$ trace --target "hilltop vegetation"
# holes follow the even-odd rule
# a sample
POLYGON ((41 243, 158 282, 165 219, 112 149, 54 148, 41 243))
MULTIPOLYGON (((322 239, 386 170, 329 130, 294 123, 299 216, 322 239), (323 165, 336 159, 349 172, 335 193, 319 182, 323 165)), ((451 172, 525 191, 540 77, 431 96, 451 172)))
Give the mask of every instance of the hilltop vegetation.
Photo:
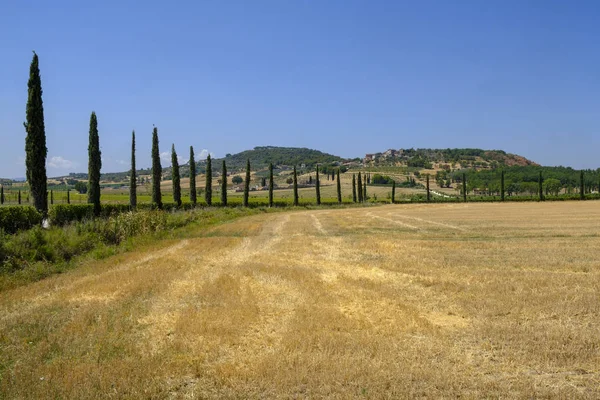
POLYGON ((365 157, 365 161, 372 165, 402 165, 410 167, 414 167, 430 169, 445 164, 453 168, 468 168, 483 169, 488 168, 492 169, 503 166, 518 166, 539 165, 523 157, 500 150, 488 150, 468 148, 442 149, 410 149, 388 150, 382 153, 369 154, 365 157))
POLYGON ((327 164, 342 161, 341 157, 333 155, 316 150, 306 148, 263 146, 232 155, 230 154, 226 155, 225 160, 229 168, 233 170, 242 170, 245 166, 248 158, 253 168, 258 170, 267 168, 270 162, 276 166, 281 165, 291 166, 295 165, 299 166, 303 164, 310 168, 317 164, 327 164))

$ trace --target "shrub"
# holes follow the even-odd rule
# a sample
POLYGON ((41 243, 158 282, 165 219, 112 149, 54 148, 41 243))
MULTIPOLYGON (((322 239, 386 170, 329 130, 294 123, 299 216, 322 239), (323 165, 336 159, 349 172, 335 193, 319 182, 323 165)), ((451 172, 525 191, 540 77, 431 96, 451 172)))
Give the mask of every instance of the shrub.
MULTIPOLYGON (((86 219, 90 219, 94 217, 94 211, 93 204, 61 204, 52 206, 49 211, 49 217, 51 225, 64 225, 70 222, 79 221, 86 219)), ((104 205, 103 210, 108 206, 104 205)))
POLYGON ((7 233, 13 234, 20 230, 29 229, 37 225, 40 225, 42 221, 42 215, 30 206, 9 206, 0 208, 0 229, 4 230, 7 233))

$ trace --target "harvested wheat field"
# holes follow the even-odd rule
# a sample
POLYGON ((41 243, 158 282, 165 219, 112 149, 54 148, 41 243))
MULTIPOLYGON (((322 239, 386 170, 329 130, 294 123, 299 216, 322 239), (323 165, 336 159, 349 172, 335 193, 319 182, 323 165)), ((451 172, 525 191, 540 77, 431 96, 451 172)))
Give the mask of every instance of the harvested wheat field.
POLYGON ((560 202, 548 203, 405 205, 274 213, 245 218, 192 234, 186 241, 170 242, 83 266, 71 272, 0 294, 0 398, 9 398, 409 398, 600 398, 600 202, 560 202))

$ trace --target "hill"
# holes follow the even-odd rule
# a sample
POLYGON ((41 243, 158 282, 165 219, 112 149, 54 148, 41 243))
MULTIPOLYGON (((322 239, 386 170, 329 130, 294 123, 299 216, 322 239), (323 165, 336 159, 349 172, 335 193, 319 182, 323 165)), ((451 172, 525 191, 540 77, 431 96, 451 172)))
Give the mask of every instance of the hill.
POLYGON ((316 150, 306 148, 263 146, 232 155, 230 154, 226 155, 225 160, 230 170, 244 169, 249 158, 252 168, 258 170, 268 168, 269 162, 276 166, 291 166, 295 165, 299 166, 304 164, 308 167, 312 167, 318 164, 330 164, 336 162, 342 161, 341 157, 333 155, 316 150))
MULTIPOLYGON (((223 159, 226 161, 228 172, 237 172, 245 169, 247 160, 250 160, 252 170, 257 171, 266 169, 271 162, 276 166, 287 167, 300 166, 304 164, 307 168, 312 169, 317 163, 327 165, 344 160, 340 157, 312 149, 291 147, 263 146, 259 146, 251 150, 247 150, 236 154, 228 154, 223 158, 213 158, 213 172, 220 173, 223 159)), ((104 182, 127 182, 129 175, 129 171, 106 173, 101 174, 101 180, 104 182)), ((67 178, 81 180, 87 180, 87 173, 72 173, 65 177, 58 177, 55 179, 67 178)), ((205 173, 206 160, 199 160, 197 163, 197 172, 201 174, 205 173)), ((180 166, 180 173, 182 177, 189 177, 189 164, 184 164, 180 166)), ((170 165, 163 167, 163 177, 170 180, 171 172, 171 168, 170 165)), ((136 172, 139 177, 151 175, 151 169, 141 169, 136 172)))
POLYGON ((505 152, 501 150, 488 150, 467 148, 443 149, 390 149, 381 153, 367 154, 364 159, 365 163, 372 165, 402 165, 411 167, 428 168, 434 168, 436 163, 441 167, 445 164, 453 168, 494 169, 501 166, 538 166, 538 164, 522 156, 505 152))

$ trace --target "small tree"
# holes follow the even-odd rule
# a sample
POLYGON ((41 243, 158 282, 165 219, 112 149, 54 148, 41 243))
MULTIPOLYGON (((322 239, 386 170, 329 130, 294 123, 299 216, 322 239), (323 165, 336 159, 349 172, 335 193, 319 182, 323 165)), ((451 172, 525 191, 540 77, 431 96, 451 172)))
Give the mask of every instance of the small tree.
MULTIPOLYGON (((132 134, 131 159, 130 185, 130 195, 129 197, 131 210, 135 210, 137 206, 137 182, 136 169, 135 146, 135 131, 133 131, 132 134)), ((69 204, 69 194, 67 198, 69 204)))
POLYGON ((337 199, 339 204, 343 203, 342 202, 341 186, 340 175, 340 171, 338 168, 337 173, 337 199))
POLYGON ((160 184, 162 176, 162 168, 160 158, 159 145, 158 132, 156 127, 153 128, 152 145, 152 200, 153 206, 159 209, 163 208, 161 191, 160 184))
POLYGON ((88 153, 89 151, 88 176, 88 203, 93 204, 94 214, 95 216, 99 216, 101 211, 100 198, 100 185, 101 155, 97 125, 97 120, 95 112, 92 112, 90 117, 89 140, 88 153))
POLYGON ((501 175, 501 201, 505 201, 505 172, 506 171, 502 170, 501 175))
POLYGON ((540 201, 544 201, 543 186, 543 178, 541 170, 539 173, 539 178, 538 182, 539 186, 539 199, 540 201))
POLYGON ((273 207, 273 194, 274 186, 273 169, 273 165, 271 162, 269 165, 269 201, 269 207, 273 207))
POLYGON ((171 157, 172 165, 172 173, 173 195, 173 199, 175 204, 178 208, 182 206, 181 195, 181 190, 180 175, 178 159, 177 154, 175 150, 174 144, 172 144, 172 153, 171 157))
POLYGON ((264 177, 262 178, 261 179, 261 187, 265 187, 266 185, 266 178, 264 177))
POLYGON ((464 172, 462 175, 463 199, 463 201, 466 202, 467 200, 467 188, 466 175, 464 172))
POLYGON ((357 180, 358 198, 358 202, 361 203, 363 202, 363 188, 361 174, 359 171, 357 180))
POLYGON ((319 168, 317 164, 316 169, 316 177, 315 181, 316 197, 316 201, 317 205, 320 205, 321 203, 320 184, 319 172, 319 168))
POLYGON ((427 198, 427 202, 431 201, 430 200, 430 176, 428 173, 426 176, 426 184, 427 198))
POLYGON ((195 156, 193 146, 190 146, 190 158, 189 162, 190 176, 190 201, 193 207, 195 207, 197 203, 197 198, 196 177, 197 171, 196 167, 195 156))
POLYGON ((205 196, 205 200, 207 205, 210 206, 212 205, 212 163, 210 153, 207 157, 206 162, 206 175, 205 196))
POLYGON ((352 176, 352 199, 355 204, 357 202, 357 198, 356 181, 356 177, 354 173, 352 176))
POLYGON ((227 170, 226 163, 225 159, 223 159, 222 164, 222 169, 221 190, 221 205, 223 206, 227 206, 228 201, 227 196, 227 170))
POLYGON ((367 184, 366 175, 365 175, 363 183, 363 200, 365 203, 368 199, 367 190, 367 184))
POLYGON ((395 200, 395 192, 396 186, 395 181, 396 180, 392 181, 392 188, 391 199, 391 203, 394 204, 395 200))
POLYGON ((248 158, 247 160, 246 172, 245 181, 243 202, 243 207, 248 207, 249 196, 250 180, 250 162, 248 158))
POLYGON ((232 178, 232 183, 235 184, 239 184, 243 182, 244 181, 242 177, 238 175, 237 175, 232 178))
POLYGON ((296 167, 294 164, 293 175, 293 195, 294 199, 293 200, 293 204, 294 206, 298 206, 299 204, 298 187, 297 180, 297 172, 296 167))
POLYGON ((582 169, 580 172, 580 200, 585 200, 585 189, 584 176, 584 172, 582 169))

